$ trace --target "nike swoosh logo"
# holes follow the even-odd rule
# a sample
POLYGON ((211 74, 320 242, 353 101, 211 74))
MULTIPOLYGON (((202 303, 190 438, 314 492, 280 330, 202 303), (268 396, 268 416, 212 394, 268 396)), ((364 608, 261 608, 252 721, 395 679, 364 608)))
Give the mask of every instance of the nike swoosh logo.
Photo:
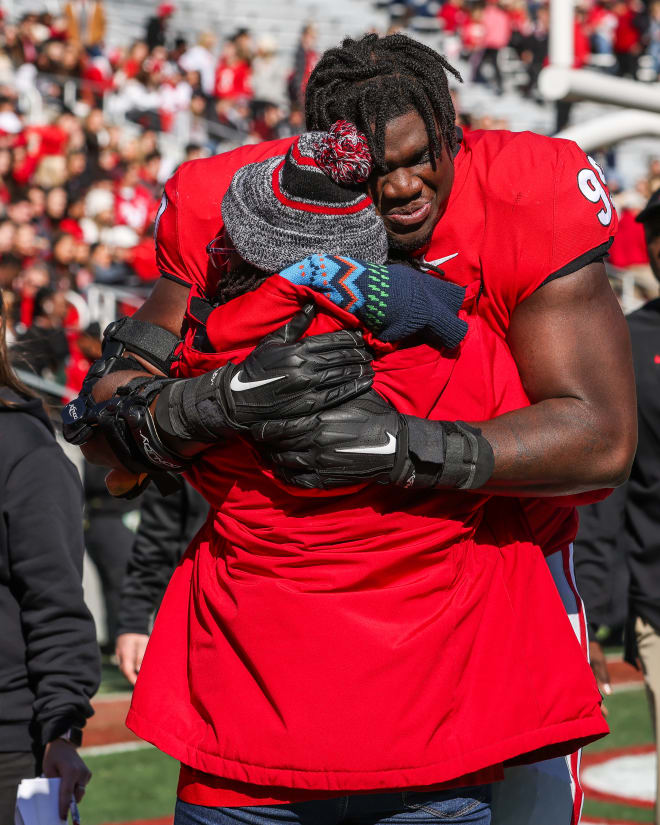
POLYGON ((427 263, 433 266, 439 266, 444 263, 456 257, 460 253, 458 252, 446 256, 435 260, 429 261, 424 260, 426 259, 422 259, 422 263, 427 263))
POLYGON ((241 370, 232 377, 230 384, 230 389, 235 392, 241 392, 260 387, 279 380, 281 380, 286 376, 282 376, 255 381, 245 382, 241 381, 241 370))
POLYGON ((395 436, 388 432, 388 441, 385 445, 377 446, 349 448, 337 448, 335 452, 346 453, 370 454, 377 455, 387 455, 396 453, 397 440, 395 436))

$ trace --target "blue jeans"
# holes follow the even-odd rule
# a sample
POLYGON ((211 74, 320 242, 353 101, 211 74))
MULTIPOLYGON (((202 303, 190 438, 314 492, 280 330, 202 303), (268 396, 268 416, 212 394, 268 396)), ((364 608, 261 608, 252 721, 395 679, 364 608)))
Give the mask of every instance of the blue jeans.
POLYGON ((353 795, 324 800, 278 805, 225 808, 210 808, 177 801, 174 825, 413 825, 439 825, 446 822, 455 825, 491 825, 491 789, 490 784, 446 791, 424 792, 408 791, 392 793, 353 795))

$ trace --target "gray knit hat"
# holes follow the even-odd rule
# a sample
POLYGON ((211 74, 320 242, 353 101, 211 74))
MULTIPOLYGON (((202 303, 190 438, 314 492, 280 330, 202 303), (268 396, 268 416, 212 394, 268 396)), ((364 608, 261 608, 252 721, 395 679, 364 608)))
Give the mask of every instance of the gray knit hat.
POLYGON ((387 257, 388 245, 385 228, 369 197, 355 185, 366 180, 371 170, 371 160, 364 137, 350 124, 343 122, 334 125, 328 133, 318 132, 304 133, 293 143, 286 155, 247 165, 236 172, 222 201, 222 219, 234 246, 242 258, 262 270, 276 272, 314 253, 344 255, 375 263, 384 263, 387 257), (337 180, 349 185, 341 187, 337 180))

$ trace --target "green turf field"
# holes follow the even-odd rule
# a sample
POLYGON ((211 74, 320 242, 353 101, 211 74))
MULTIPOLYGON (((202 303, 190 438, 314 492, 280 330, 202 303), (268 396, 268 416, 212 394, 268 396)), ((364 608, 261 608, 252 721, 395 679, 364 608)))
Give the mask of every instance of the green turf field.
MULTIPOLYGON (((644 689, 616 693, 607 699, 606 705, 609 711, 608 721, 611 729, 610 735, 592 744, 585 751, 597 751, 651 743, 653 742, 649 712, 644 689)), ((584 816, 595 819, 601 817, 647 823, 653 822, 653 810, 586 799, 584 806, 584 816)))
POLYGON ((117 666, 111 662, 109 657, 105 656, 102 659, 102 681, 98 693, 103 694, 119 692, 126 692, 130 690, 130 686, 119 670, 117 666))
MULTIPOLYGON (((85 825, 97 825, 166 816, 173 812, 178 770, 178 763, 150 748, 141 750, 105 756, 87 757, 87 762, 94 775, 86 796, 81 806, 81 817, 85 825)), ((607 700, 611 735, 589 747, 594 751, 652 742, 649 716, 644 690, 635 690, 615 694, 607 700)), ((593 818, 602 817, 646 823, 652 822, 652 810, 585 800, 584 815, 593 818)))
POLYGON ((166 816, 173 813, 178 775, 179 763, 153 749, 140 750, 104 756, 86 757, 85 761, 94 775, 80 807, 81 821, 86 825, 97 825, 166 816))

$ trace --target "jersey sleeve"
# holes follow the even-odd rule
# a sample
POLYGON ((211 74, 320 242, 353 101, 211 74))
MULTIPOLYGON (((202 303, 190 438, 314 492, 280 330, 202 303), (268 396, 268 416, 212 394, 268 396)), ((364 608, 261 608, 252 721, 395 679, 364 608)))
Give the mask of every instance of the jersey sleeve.
POLYGON ((553 225, 553 234, 549 272, 545 281, 576 271, 596 259, 602 259, 608 250, 618 227, 618 218, 610 197, 603 171, 599 165, 573 142, 566 140, 555 183, 553 225))
POLYGON ((514 140, 508 153, 507 164, 500 163, 498 182, 507 195, 498 202, 498 214, 487 215, 487 233, 491 238, 490 248, 498 260, 491 277, 491 288, 503 314, 510 317, 516 307, 543 285, 554 279, 568 275, 605 256, 616 232, 618 221, 601 168, 573 142, 534 135, 516 145, 514 140))
POLYGON ((285 153, 292 139, 286 139, 248 145, 217 155, 184 163, 167 182, 159 210, 155 232, 157 265, 162 276, 193 287, 198 294, 214 293, 220 273, 211 264, 206 250, 209 243, 223 231, 223 224, 221 210, 222 200, 236 171, 246 165, 285 153))
POLYGON ((180 247, 178 212, 178 187, 179 173, 177 172, 166 184, 156 218, 154 233, 157 266, 161 276, 187 286, 192 286, 192 278, 184 263, 180 247))

